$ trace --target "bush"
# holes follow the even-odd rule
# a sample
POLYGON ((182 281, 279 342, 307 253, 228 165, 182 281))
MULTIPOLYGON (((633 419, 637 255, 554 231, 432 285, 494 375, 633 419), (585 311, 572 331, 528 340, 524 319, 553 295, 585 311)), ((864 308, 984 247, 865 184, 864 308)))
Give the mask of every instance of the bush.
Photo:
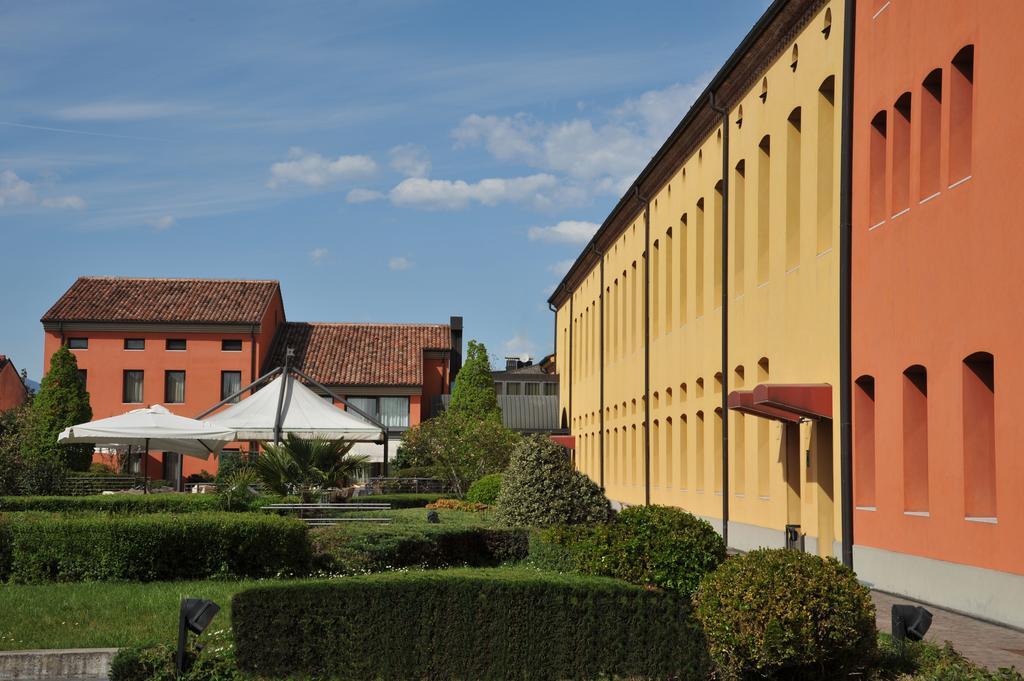
POLYGON ((92 417, 89 394, 79 372, 76 358, 65 345, 51 355, 49 369, 42 379, 40 388, 33 400, 29 415, 25 444, 31 456, 60 463, 63 467, 78 471, 88 471, 93 457, 94 446, 90 444, 58 444, 57 437, 62 430, 73 425, 90 421, 92 417))
POLYGON ((427 504, 426 508, 431 510, 438 509, 455 510, 469 512, 482 512, 488 510, 489 507, 485 504, 476 502, 442 498, 431 504, 427 504))
POLYGON ((602 676, 638 679, 708 679, 708 667, 703 642, 686 600, 668 592, 655 592, 608 579, 557 575, 529 570, 461 570, 382 574, 330 581, 288 583, 250 588, 233 596, 232 625, 238 666, 261 677, 307 676, 343 679, 590 679, 602 676), (353 604, 366 604, 355 616, 353 604))
POLYGON ((873 657, 876 646, 875 610, 868 589, 857 581, 855 573, 834 560, 782 549, 761 549, 728 560, 704 579, 695 595, 696 614, 706 633, 710 652, 723 679, 763 678, 812 679, 833 678, 873 657))
POLYGON ((566 547, 562 559, 581 572, 618 578, 638 585, 654 585, 688 595, 696 589, 703 576, 713 570, 726 558, 726 547, 721 537, 710 524, 680 509, 661 506, 638 506, 623 510, 608 523, 602 525, 552 529, 541 535, 541 541, 566 547))
POLYGON ((447 527, 443 525, 417 526, 412 527, 396 524, 356 530, 348 526, 335 526, 315 529, 310 532, 316 567, 332 574, 358 574, 410 567, 437 568, 457 566, 492 567, 507 562, 525 559, 528 552, 528 541, 525 531, 505 528, 465 527, 447 527))
POLYGON ((387 494, 353 497, 349 501, 353 503, 369 503, 380 504, 385 503, 390 504, 392 509, 423 508, 430 504, 435 502, 444 497, 444 494, 434 493, 400 493, 396 494, 387 494))
POLYGON ((513 450, 510 464, 504 475, 497 502, 497 519, 508 525, 545 527, 551 525, 602 522, 608 519, 611 511, 609 502, 597 485, 586 476, 572 469, 566 450, 545 436, 531 436, 522 440, 513 450))
MULTIPOLYGON (((209 494, 112 494, 108 495, 74 496, 24 496, 0 497, 0 512, 44 511, 49 512, 105 512, 118 515, 152 513, 185 513, 217 510, 219 506, 217 496, 209 494)), ((263 497, 262 502, 268 501, 263 497)))
POLYGON ((223 513, 151 514, 120 517, 102 514, 82 514, 67 516, 39 513, 9 515, 7 525, 11 555, 9 577, 13 582, 30 583, 55 581, 118 580, 146 581, 202 578, 217 575, 263 577, 281 574, 303 574, 309 571, 311 556, 305 524, 299 520, 268 515, 223 513))
POLYGON ((501 473, 493 473, 482 477, 471 485, 468 490, 466 496, 467 501, 480 503, 492 506, 496 504, 498 496, 500 492, 503 477, 501 473))

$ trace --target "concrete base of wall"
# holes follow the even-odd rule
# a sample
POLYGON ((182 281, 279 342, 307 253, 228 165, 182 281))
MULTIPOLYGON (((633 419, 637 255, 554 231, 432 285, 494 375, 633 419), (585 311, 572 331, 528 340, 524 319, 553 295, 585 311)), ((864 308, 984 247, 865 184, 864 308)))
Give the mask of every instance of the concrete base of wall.
POLYGON ((58 680, 98 681, 107 679, 111 662, 118 649, 111 648, 98 649, 36 650, 0 652, 0 681, 31 681, 58 680))
POLYGON ((860 580, 872 588, 895 594, 985 620, 1024 629, 1024 576, 863 546, 854 545, 854 567, 860 580))

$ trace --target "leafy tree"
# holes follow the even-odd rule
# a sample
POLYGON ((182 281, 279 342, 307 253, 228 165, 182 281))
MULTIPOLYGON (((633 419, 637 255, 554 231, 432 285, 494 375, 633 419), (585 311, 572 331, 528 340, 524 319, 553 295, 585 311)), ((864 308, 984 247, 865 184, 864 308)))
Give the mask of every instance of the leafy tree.
POLYGON ((501 472, 508 465, 510 453, 521 437, 516 433, 504 427, 500 419, 486 418, 449 410, 442 414, 406 431, 402 437, 402 449, 407 459, 429 468, 434 476, 447 481, 454 493, 460 496, 467 492, 470 484, 488 474, 501 472))
POLYGON ((69 426, 90 421, 92 417, 89 395, 79 374, 76 358, 66 347, 62 347, 51 356, 50 369, 43 379, 38 393, 34 398, 31 410, 26 444, 30 455, 38 459, 59 462, 70 470, 87 471, 91 462, 94 448, 92 444, 59 444, 56 439, 60 432, 69 426))
POLYGON ((305 503, 313 502, 324 489, 334 486, 346 486, 359 467, 367 463, 368 457, 353 455, 349 453, 355 443, 342 440, 328 440, 323 438, 303 439, 289 432, 286 441, 276 444, 264 443, 262 454, 251 464, 259 478, 268 489, 283 496, 296 490, 305 503))
POLYGON ((472 339, 468 344, 466 359, 456 378, 448 411, 460 414, 501 421, 501 411, 498 405, 488 354, 485 345, 472 339))

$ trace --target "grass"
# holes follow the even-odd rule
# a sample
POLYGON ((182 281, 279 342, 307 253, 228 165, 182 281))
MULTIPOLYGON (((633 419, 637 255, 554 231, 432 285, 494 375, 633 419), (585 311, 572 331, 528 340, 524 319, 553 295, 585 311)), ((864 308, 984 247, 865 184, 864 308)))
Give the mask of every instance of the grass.
POLYGON ((199 581, 136 583, 110 583, 96 582, 31 585, 0 585, 0 650, 16 650, 62 648, 119 647, 131 645, 144 645, 175 640, 177 629, 177 616, 180 600, 185 597, 209 598, 223 607, 212 629, 226 629, 230 621, 228 612, 232 595, 242 589, 262 582, 255 580, 204 580, 199 581))

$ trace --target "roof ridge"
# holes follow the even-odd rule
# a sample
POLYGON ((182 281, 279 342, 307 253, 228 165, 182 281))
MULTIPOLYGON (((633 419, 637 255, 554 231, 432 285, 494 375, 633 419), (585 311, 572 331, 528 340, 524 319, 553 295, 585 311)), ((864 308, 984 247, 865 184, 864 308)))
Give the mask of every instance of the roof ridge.
POLYGON ((206 282, 229 283, 263 283, 280 284, 280 280, 272 279, 205 278, 201 277, 144 277, 109 275, 83 275, 78 277, 78 280, 134 281, 157 282, 206 282))
POLYGON ((415 322, 318 322, 296 321, 288 321, 283 324, 292 325, 325 326, 379 326, 402 327, 447 327, 451 325, 446 323, 428 322, 423 323, 415 322))

